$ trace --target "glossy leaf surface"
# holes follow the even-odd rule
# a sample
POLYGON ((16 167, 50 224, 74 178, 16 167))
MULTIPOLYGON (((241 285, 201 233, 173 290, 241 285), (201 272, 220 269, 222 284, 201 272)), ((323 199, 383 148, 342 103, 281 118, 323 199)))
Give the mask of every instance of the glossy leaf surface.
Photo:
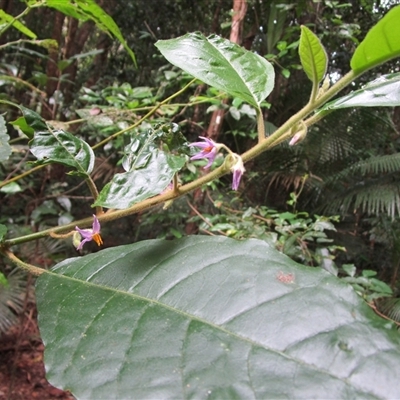
POLYGON ((9 144, 9 140, 10 138, 8 134, 7 135, 7 130, 3 116, 0 115, 0 162, 2 162, 8 159, 12 152, 11 146, 9 144))
POLYGON ((14 122, 22 129, 28 125, 27 129, 22 131, 29 137, 33 137, 33 131, 47 130, 48 128, 45 120, 37 113, 23 106, 18 106, 22 112, 24 116, 25 122, 19 119, 14 122))
POLYGON ((354 91, 343 97, 334 100, 326 104, 321 110, 328 110, 353 107, 377 107, 384 106, 389 107, 400 106, 400 73, 390 74, 381 76, 375 80, 367 84, 361 89, 354 91))
POLYGON ((125 209, 138 202, 159 194, 164 191, 171 182, 174 176, 185 164, 187 158, 184 154, 180 155, 184 148, 185 139, 180 132, 179 128, 175 123, 170 126, 164 126, 154 130, 150 130, 133 138, 130 144, 125 147, 125 155, 122 160, 122 165, 126 172, 115 175, 110 183, 104 187, 94 205, 110 208, 125 209), (170 152, 175 150, 179 150, 176 155, 170 152))
POLYGON ((174 174, 184 166, 186 159, 179 156, 170 155, 158 149, 154 149, 151 153, 146 153, 141 160, 143 163, 143 168, 138 169, 134 169, 128 172, 117 174, 113 177, 112 181, 104 187, 94 205, 110 208, 123 209, 128 208, 136 203, 159 194, 163 192, 172 181, 174 174))
POLYGON ((352 58, 350 63, 352 70, 357 73, 361 73, 366 70, 385 62, 393 58, 400 56, 400 6, 395 6, 367 33, 365 38, 357 48, 352 58))
POLYGON ((66 260, 56 266, 51 273, 42 274, 37 281, 36 290, 40 330, 44 342, 47 377, 53 385, 70 390, 79 399, 157 398, 162 399, 210 398, 231 399, 298 398, 364 399, 399 398, 400 339, 397 332, 390 323, 380 318, 358 297, 350 286, 323 270, 299 265, 260 240, 236 241, 230 238, 193 236, 174 241, 154 240, 107 249, 91 255, 66 260))
POLYGON ((93 169, 95 156, 90 146, 84 141, 68 132, 61 129, 54 129, 46 123, 46 122, 39 114, 23 106, 19 106, 25 118, 14 121, 14 125, 19 126, 24 133, 33 138, 29 143, 31 151, 41 163, 50 163, 55 162, 73 168, 75 173, 85 176, 91 173, 93 169))
POLYGON ((165 58, 172 64, 177 66, 198 79, 218 89, 240 98, 257 108, 273 89, 274 83, 274 70, 271 64, 263 58, 227 40, 215 35, 205 37, 200 32, 186 34, 178 38, 166 40, 159 40, 156 45, 165 58))
POLYGON ((316 85, 322 80, 326 72, 328 59, 324 48, 319 39, 310 29, 305 26, 301 26, 301 34, 299 46, 299 52, 301 63, 306 74, 311 81, 316 85))
POLYGON ((50 163, 55 162, 72 168, 79 174, 84 176, 90 174, 94 166, 94 154, 91 148, 86 142, 63 130, 49 130, 43 131, 35 132, 34 139, 30 141, 30 149, 37 159, 43 163, 50 163))

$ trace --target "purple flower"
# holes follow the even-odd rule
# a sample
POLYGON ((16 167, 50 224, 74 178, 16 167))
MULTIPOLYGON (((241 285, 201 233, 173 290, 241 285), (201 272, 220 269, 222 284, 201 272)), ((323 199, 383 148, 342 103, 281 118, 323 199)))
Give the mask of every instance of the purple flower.
POLYGON ((83 239, 79 244, 77 247, 77 250, 81 250, 84 244, 87 242, 94 240, 98 246, 102 245, 103 241, 100 235, 100 223, 96 215, 93 215, 94 221, 92 227, 92 229, 80 229, 77 225, 75 228, 79 233, 83 239))
POLYGON ((205 141, 206 142, 197 142, 189 144, 189 146, 193 146, 198 147, 202 149, 199 153, 191 157, 190 160, 196 160, 205 158, 209 160, 208 164, 204 167, 206 169, 210 167, 214 161, 218 153, 219 147, 217 143, 210 139, 205 137, 200 136, 201 139, 205 141))
POLYGON ((236 162, 231 168, 231 170, 233 174, 232 189, 234 190, 238 190, 241 178, 245 170, 241 157, 236 155, 236 162))

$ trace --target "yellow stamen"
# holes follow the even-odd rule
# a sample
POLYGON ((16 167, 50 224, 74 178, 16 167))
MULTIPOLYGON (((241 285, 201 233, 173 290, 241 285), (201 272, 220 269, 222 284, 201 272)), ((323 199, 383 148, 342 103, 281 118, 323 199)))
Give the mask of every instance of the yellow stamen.
POLYGON ((96 243, 99 246, 103 244, 103 241, 100 235, 101 234, 96 233, 94 234, 93 234, 92 238, 96 243))

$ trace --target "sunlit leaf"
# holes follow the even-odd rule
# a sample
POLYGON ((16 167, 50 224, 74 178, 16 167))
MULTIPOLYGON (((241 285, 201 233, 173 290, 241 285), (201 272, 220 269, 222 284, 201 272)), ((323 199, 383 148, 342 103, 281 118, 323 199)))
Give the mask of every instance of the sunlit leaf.
POLYGON ((273 89, 274 83, 274 70, 271 64, 262 57, 216 35, 206 37, 197 32, 173 39, 165 40, 159 40, 156 45, 165 58, 171 63, 204 82, 235 97, 239 97, 257 108, 273 89))
POLYGON ((367 33, 365 38, 357 48, 352 58, 350 63, 352 70, 357 73, 361 73, 366 70, 385 62, 396 57, 400 56, 400 22, 400 6, 395 6, 367 33))
POLYGON ((3 116, 0 115, 0 162, 2 162, 8 159, 12 152, 11 146, 9 144, 9 140, 10 138, 8 134, 7 135, 7 130, 3 116))
POLYGON ((12 182, 10 183, 5 185, 0 188, 0 192, 8 194, 14 194, 22 191, 22 189, 20 185, 16 182, 12 182))
POLYGON ((228 399, 311 399, 394 399, 400 397, 400 339, 393 325, 377 316, 349 285, 321 269, 299 265, 260 240, 238 241, 222 237, 194 236, 172 241, 154 240, 111 248, 83 257, 63 261, 49 273, 42 274, 37 281, 36 292, 39 314, 39 326, 44 343, 47 377, 54 386, 71 390, 77 399, 180 399, 203 398, 228 399))
POLYGON ((389 107, 400 106, 400 73, 395 73, 393 74, 383 75, 373 81, 368 83, 361 89, 352 92, 347 95, 334 100, 324 105, 320 111, 352 107, 377 107, 384 106, 389 107))
POLYGON ((34 134, 34 129, 29 126, 26 121, 25 117, 20 117, 13 121, 9 123, 14 126, 19 128, 24 134, 28 136, 29 139, 32 139, 34 134))
POLYGON ((58 48, 58 43, 56 40, 52 39, 45 39, 41 40, 37 40, 32 43, 34 44, 47 49, 48 50, 57 50, 58 48))
POLYGON ((299 52, 301 63, 306 74, 311 81, 316 85, 322 80, 326 72, 328 59, 324 48, 319 39, 310 29, 305 26, 301 26, 301 34, 299 48, 299 52))
POLYGON ((37 38, 36 34, 29 29, 24 24, 17 20, 13 16, 8 14, 4 11, 0 9, 0 25, 7 25, 9 24, 18 30, 25 35, 32 39, 36 39, 37 38))

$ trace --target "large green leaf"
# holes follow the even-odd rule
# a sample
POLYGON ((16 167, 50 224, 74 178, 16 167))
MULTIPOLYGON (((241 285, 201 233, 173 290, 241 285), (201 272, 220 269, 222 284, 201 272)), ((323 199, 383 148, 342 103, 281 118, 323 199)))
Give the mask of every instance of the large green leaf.
POLYGON ((233 399, 311 398, 350 399, 400 398, 400 339, 393 325, 377 316, 355 293, 349 285, 321 269, 307 267, 297 264, 260 240, 236 241, 228 238, 195 236, 173 241, 153 240, 108 249, 84 257, 65 260, 38 278, 36 288, 40 330, 45 346, 45 360, 48 380, 55 386, 70 390, 79 399, 175 399, 198 398, 233 399))
POLYGON ((207 37, 196 31, 174 39, 164 40, 159 40, 156 45, 165 58, 171 63, 211 86, 226 92, 235 97, 239 97, 258 109, 260 104, 269 94, 272 90, 274 85, 274 70, 271 64, 263 58, 227 40, 215 35, 207 37))
POLYGON ((86 142, 68 132, 61 130, 49 130, 45 131, 35 132, 33 140, 30 141, 30 149, 37 159, 43 163, 59 163, 72 168, 81 176, 86 176, 92 172, 94 165, 94 161, 95 157, 92 149, 86 142))
MULTIPOLYGON (((94 0, 40 0, 40 4, 56 9, 64 14, 83 21, 90 20, 94 22, 98 28, 109 34, 114 35, 124 47, 129 54, 136 65, 136 59, 134 53, 129 47, 116 23, 114 21, 94 0)), ((28 4, 33 6, 38 4, 38 0, 29 0, 28 4)))
POLYGON ((389 107, 400 106, 400 73, 395 73, 381 76, 375 80, 366 84, 363 88, 352 92, 347 95, 334 100, 324 105, 325 106, 319 111, 353 107, 375 107, 384 106, 389 107))
POLYGON ((365 38, 357 48, 352 58, 350 63, 352 70, 357 73, 361 73, 366 70, 385 62, 400 55, 400 6, 395 6, 367 33, 365 38))
POLYGON ((322 80, 326 72, 328 59, 324 48, 319 39, 310 29, 305 26, 301 26, 301 34, 299 48, 299 52, 301 63, 306 74, 315 86, 322 80))
POLYGON ((9 140, 10 138, 8 134, 7 135, 7 130, 3 116, 0 115, 0 162, 2 162, 8 159, 12 152, 11 146, 9 144, 9 140))

